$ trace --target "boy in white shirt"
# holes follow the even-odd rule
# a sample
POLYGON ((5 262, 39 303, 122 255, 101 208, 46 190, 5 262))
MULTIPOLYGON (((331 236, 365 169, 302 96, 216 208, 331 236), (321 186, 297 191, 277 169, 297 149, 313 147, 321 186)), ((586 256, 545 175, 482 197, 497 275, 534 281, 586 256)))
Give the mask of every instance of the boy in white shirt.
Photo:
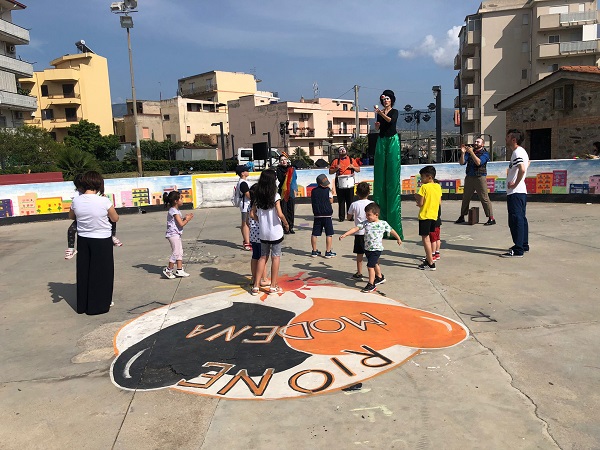
MULTIPOLYGON (((353 202, 348 209, 347 220, 354 220, 355 227, 367 220, 366 218, 365 207, 372 202, 368 198, 370 191, 370 187, 368 183, 364 182, 359 182, 356 188, 356 193, 359 199, 353 202)), ((356 254, 357 272, 351 277, 356 280, 363 280, 362 268, 363 256, 365 251, 364 238, 365 230, 361 229, 354 234, 354 243, 353 252, 356 254)))

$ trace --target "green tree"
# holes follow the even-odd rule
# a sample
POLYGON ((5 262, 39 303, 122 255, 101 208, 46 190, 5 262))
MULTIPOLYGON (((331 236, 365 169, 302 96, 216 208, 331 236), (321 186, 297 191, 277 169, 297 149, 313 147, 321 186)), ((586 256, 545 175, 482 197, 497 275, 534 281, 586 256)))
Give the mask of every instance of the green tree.
POLYGON ((54 162, 59 148, 61 148, 61 144, 56 143, 48 132, 42 128, 30 126, 24 126, 19 128, 6 128, 0 129, 0 167, 5 170, 8 166, 31 165, 48 165, 50 169, 54 162))
POLYGON ((360 158, 363 154, 367 153, 368 145, 368 139, 365 137, 357 137, 352 143, 348 149, 348 153, 350 157, 355 158, 360 158))
POLYGON ((99 166, 95 157, 89 153, 69 146, 65 146, 58 152, 58 156, 56 164, 63 173, 63 178, 66 180, 72 180, 76 174, 85 172, 91 170, 99 170, 99 166))
POLYGON ((291 155, 291 161, 303 160, 309 167, 311 167, 315 164, 311 157, 307 155, 305 150, 300 147, 296 147, 296 148, 293 155, 291 155))
POLYGON ((159 142, 154 140, 144 140, 140 142, 141 152, 143 156, 149 159, 154 160, 167 160, 171 159, 170 154, 171 150, 175 148, 175 143, 168 141, 159 142))
POLYGON ((106 161, 114 160, 116 157, 116 152, 120 144, 118 136, 114 135, 102 136, 98 125, 82 119, 78 124, 71 125, 68 129, 68 134, 63 141, 66 145, 79 150, 87 152, 95 156, 97 160, 106 161))

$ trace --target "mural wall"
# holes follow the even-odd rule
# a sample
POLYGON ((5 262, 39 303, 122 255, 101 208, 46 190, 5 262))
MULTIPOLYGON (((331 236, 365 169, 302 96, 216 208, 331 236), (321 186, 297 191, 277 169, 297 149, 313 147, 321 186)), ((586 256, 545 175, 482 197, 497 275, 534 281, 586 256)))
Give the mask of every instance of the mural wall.
MULTIPOLYGON (((184 203, 192 203, 195 208, 204 207, 231 206, 230 200, 237 178, 234 174, 202 174, 156 177, 109 179, 105 180, 105 192, 117 208, 128 207, 139 207, 162 204, 163 193, 176 189, 183 193, 184 203)), ((537 195, 552 194, 577 194, 600 195, 600 160, 545 160, 531 162, 526 180, 528 193, 537 195)), ((0 219, 15 216, 42 215, 68 212, 75 192, 73 182, 57 182, 0 186, 0 219)), ((455 163, 435 164, 438 179, 445 193, 462 193, 465 167, 455 163)), ((493 193, 506 193, 506 177, 508 162, 489 162, 487 179, 489 191, 493 193)), ((316 186, 316 177, 322 173, 328 173, 327 169, 297 170, 298 197, 310 197, 311 192, 316 186)), ((402 166, 401 180, 402 194, 414 194, 420 186, 419 170, 423 165, 402 166)), ((357 182, 364 181, 373 183, 373 166, 363 167, 356 177, 357 182)), ((257 181, 259 174, 254 172, 249 178, 250 182, 257 181)))

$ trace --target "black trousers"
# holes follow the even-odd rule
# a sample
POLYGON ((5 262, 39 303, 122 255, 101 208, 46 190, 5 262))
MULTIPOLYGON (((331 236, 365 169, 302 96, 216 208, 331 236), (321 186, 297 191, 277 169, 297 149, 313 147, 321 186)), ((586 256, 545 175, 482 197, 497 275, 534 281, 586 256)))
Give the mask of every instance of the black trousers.
POLYGON ((354 192, 354 188, 349 188, 343 189, 338 187, 336 190, 337 194, 337 198, 339 206, 339 219, 344 221, 347 217, 347 212, 349 207, 353 200, 354 192))
POLYGON ((111 237, 99 239, 77 236, 77 260, 76 264, 77 270, 77 314, 85 313, 89 315, 103 314, 109 311, 112 300, 114 281, 113 241, 111 237))
POLYGON ((294 226, 295 206, 295 199, 291 197, 286 201, 281 198, 281 208, 284 215, 289 225, 289 230, 293 230, 294 226))

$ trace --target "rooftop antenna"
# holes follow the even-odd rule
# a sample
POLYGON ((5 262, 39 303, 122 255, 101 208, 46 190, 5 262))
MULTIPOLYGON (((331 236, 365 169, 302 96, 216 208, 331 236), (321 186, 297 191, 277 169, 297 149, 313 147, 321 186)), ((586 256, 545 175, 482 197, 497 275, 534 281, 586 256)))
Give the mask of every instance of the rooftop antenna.
POLYGON ((315 81, 313 84, 313 88, 314 98, 319 98, 319 90, 318 83, 315 81))

